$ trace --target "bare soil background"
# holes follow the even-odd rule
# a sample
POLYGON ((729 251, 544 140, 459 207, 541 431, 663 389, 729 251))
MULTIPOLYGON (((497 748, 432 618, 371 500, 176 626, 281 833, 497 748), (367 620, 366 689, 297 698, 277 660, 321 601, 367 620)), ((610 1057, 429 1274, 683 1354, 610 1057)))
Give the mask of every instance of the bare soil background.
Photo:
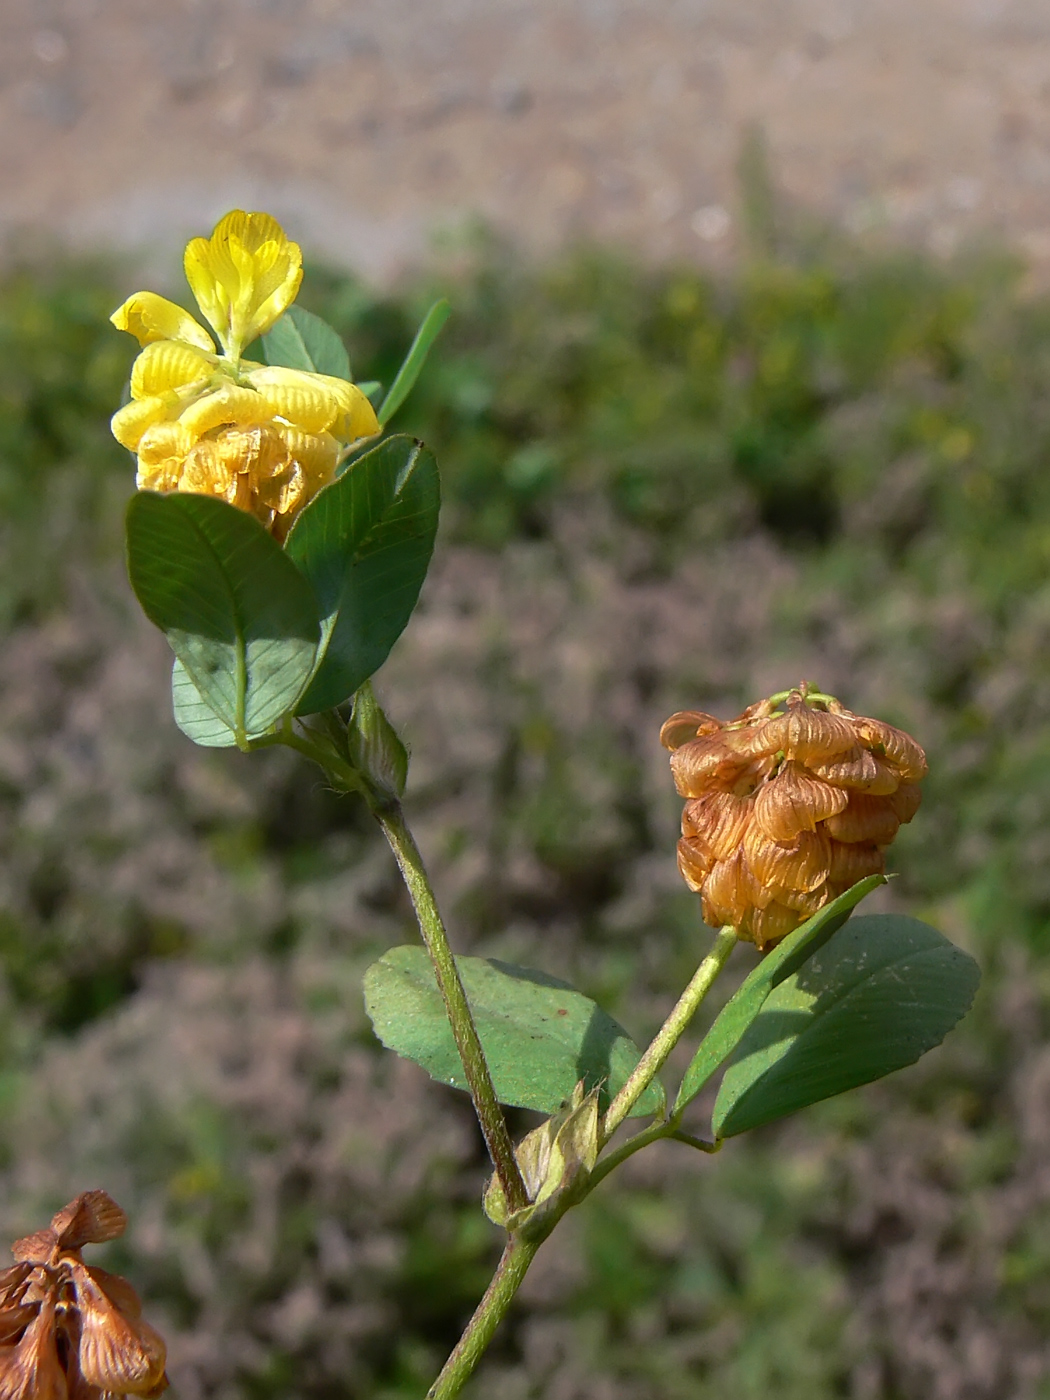
POLYGON ((942 254, 971 239, 1004 233, 1043 273, 1050 263, 1050 5, 1043 0, 467 0, 43 0, 0 0, 0 240, 35 243, 42 233, 80 248, 128 246, 159 251, 167 264, 181 242, 235 204, 270 208, 315 250, 369 275, 388 277, 421 252, 435 228, 478 215, 533 248, 547 248, 586 234, 624 242, 656 256, 730 257, 737 239, 735 164, 743 135, 756 122, 766 132, 778 181, 791 199, 852 228, 923 241, 942 254))

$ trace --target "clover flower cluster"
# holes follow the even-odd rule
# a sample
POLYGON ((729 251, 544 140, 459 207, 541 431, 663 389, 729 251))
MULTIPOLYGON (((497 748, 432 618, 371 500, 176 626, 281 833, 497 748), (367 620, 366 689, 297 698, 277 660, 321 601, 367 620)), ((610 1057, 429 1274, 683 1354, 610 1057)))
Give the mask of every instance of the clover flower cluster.
POLYGON ((124 1278, 84 1263, 80 1252, 85 1244, 105 1242, 122 1234, 128 1221, 124 1211, 101 1189, 83 1193, 54 1216, 49 1227, 17 1241, 11 1248, 17 1263, 0 1273, 0 1394, 7 1400, 110 1400, 131 1394, 153 1400, 167 1388, 165 1343, 142 1317, 138 1296, 124 1278))
POLYGON ((928 771, 924 752, 911 736, 879 720, 853 714, 834 699, 795 689, 785 696, 762 700, 728 723, 701 712, 677 712, 662 726, 661 742, 672 751, 671 766, 678 793, 686 798, 677 861, 688 886, 701 895, 703 918, 712 927, 733 926, 741 937, 765 950, 859 880, 885 870, 885 850, 921 803, 919 783, 928 771))
POLYGON ((295 298, 302 276, 301 250, 269 215, 234 210, 217 225, 210 239, 194 238, 185 249, 186 276, 223 349, 220 355, 208 331, 179 306, 148 290, 134 294, 112 315, 113 324, 135 336, 143 348, 132 368, 129 403, 112 418, 112 430, 118 441, 138 456, 138 488, 164 492, 179 491, 215 495, 254 515, 279 538, 284 538, 295 516, 333 476, 346 445, 380 431, 374 408, 358 386, 336 377, 241 359, 243 349, 269 330, 295 298))

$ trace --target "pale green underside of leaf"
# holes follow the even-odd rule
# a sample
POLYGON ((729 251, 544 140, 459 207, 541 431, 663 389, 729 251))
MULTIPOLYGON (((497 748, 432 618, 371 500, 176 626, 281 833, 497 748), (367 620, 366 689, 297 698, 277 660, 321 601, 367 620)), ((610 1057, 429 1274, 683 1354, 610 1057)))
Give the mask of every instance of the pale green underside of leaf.
POLYGON ((176 656, 172 673, 172 701, 174 718, 179 729, 197 744, 204 747, 232 747, 236 745, 236 738, 233 732, 202 699, 199 692, 180 661, 176 656))

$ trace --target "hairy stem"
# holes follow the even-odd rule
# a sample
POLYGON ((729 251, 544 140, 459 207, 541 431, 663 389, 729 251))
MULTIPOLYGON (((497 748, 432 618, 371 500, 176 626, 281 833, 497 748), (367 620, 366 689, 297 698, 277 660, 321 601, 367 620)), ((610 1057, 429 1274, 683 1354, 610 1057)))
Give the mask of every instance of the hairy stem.
POLYGON ((677 1003, 610 1106, 602 1126, 602 1140, 607 1140, 628 1115, 632 1108, 662 1067, 729 957, 737 941, 735 929, 729 925, 721 930, 711 951, 704 959, 677 1003))
POLYGON ((399 802, 378 792, 339 750, 335 738, 297 733, 289 723, 279 732, 253 744, 253 748, 282 743, 318 763, 343 791, 356 791, 364 797, 390 845, 411 898, 423 941, 430 957, 462 1063, 468 1087, 493 1165, 510 1209, 519 1209, 529 1204, 527 1191, 518 1166, 505 1117, 497 1098, 489 1069, 422 857, 407 826, 399 802))
POLYGON ((449 1400, 458 1395, 486 1349, 520 1285, 539 1245, 513 1237, 507 1244, 492 1280, 459 1341, 427 1394, 426 1400, 449 1400))
POLYGON ((455 961, 420 852, 404 820, 400 804, 392 801, 371 807, 394 854, 411 898, 423 939, 430 956, 485 1141, 509 1207, 514 1211, 528 1205, 528 1194, 517 1163, 504 1114, 496 1096, 492 1080, 455 961))

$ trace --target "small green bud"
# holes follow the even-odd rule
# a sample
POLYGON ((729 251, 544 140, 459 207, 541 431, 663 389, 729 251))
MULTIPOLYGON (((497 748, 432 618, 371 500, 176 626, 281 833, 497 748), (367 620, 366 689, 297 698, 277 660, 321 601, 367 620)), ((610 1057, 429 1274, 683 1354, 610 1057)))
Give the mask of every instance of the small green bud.
POLYGON ((347 734, 349 756, 355 767, 366 776, 374 787, 393 797, 399 797, 403 794, 407 778, 408 754, 396 732, 388 721, 373 692, 370 683, 366 681, 356 693, 347 734))
POLYGON ((597 1159, 599 1122, 597 1088, 585 1094, 584 1083, 579 1081, 567 1106, 526 1136, 514 1151, 531 1203, 518 1211, 509 1211, 498 1177, 494 1175, 487 1186, 483 1203, 489 1219, 528 1240, 539 1241, 546 1237, 563 1213, 580 1199, 597 1159))

